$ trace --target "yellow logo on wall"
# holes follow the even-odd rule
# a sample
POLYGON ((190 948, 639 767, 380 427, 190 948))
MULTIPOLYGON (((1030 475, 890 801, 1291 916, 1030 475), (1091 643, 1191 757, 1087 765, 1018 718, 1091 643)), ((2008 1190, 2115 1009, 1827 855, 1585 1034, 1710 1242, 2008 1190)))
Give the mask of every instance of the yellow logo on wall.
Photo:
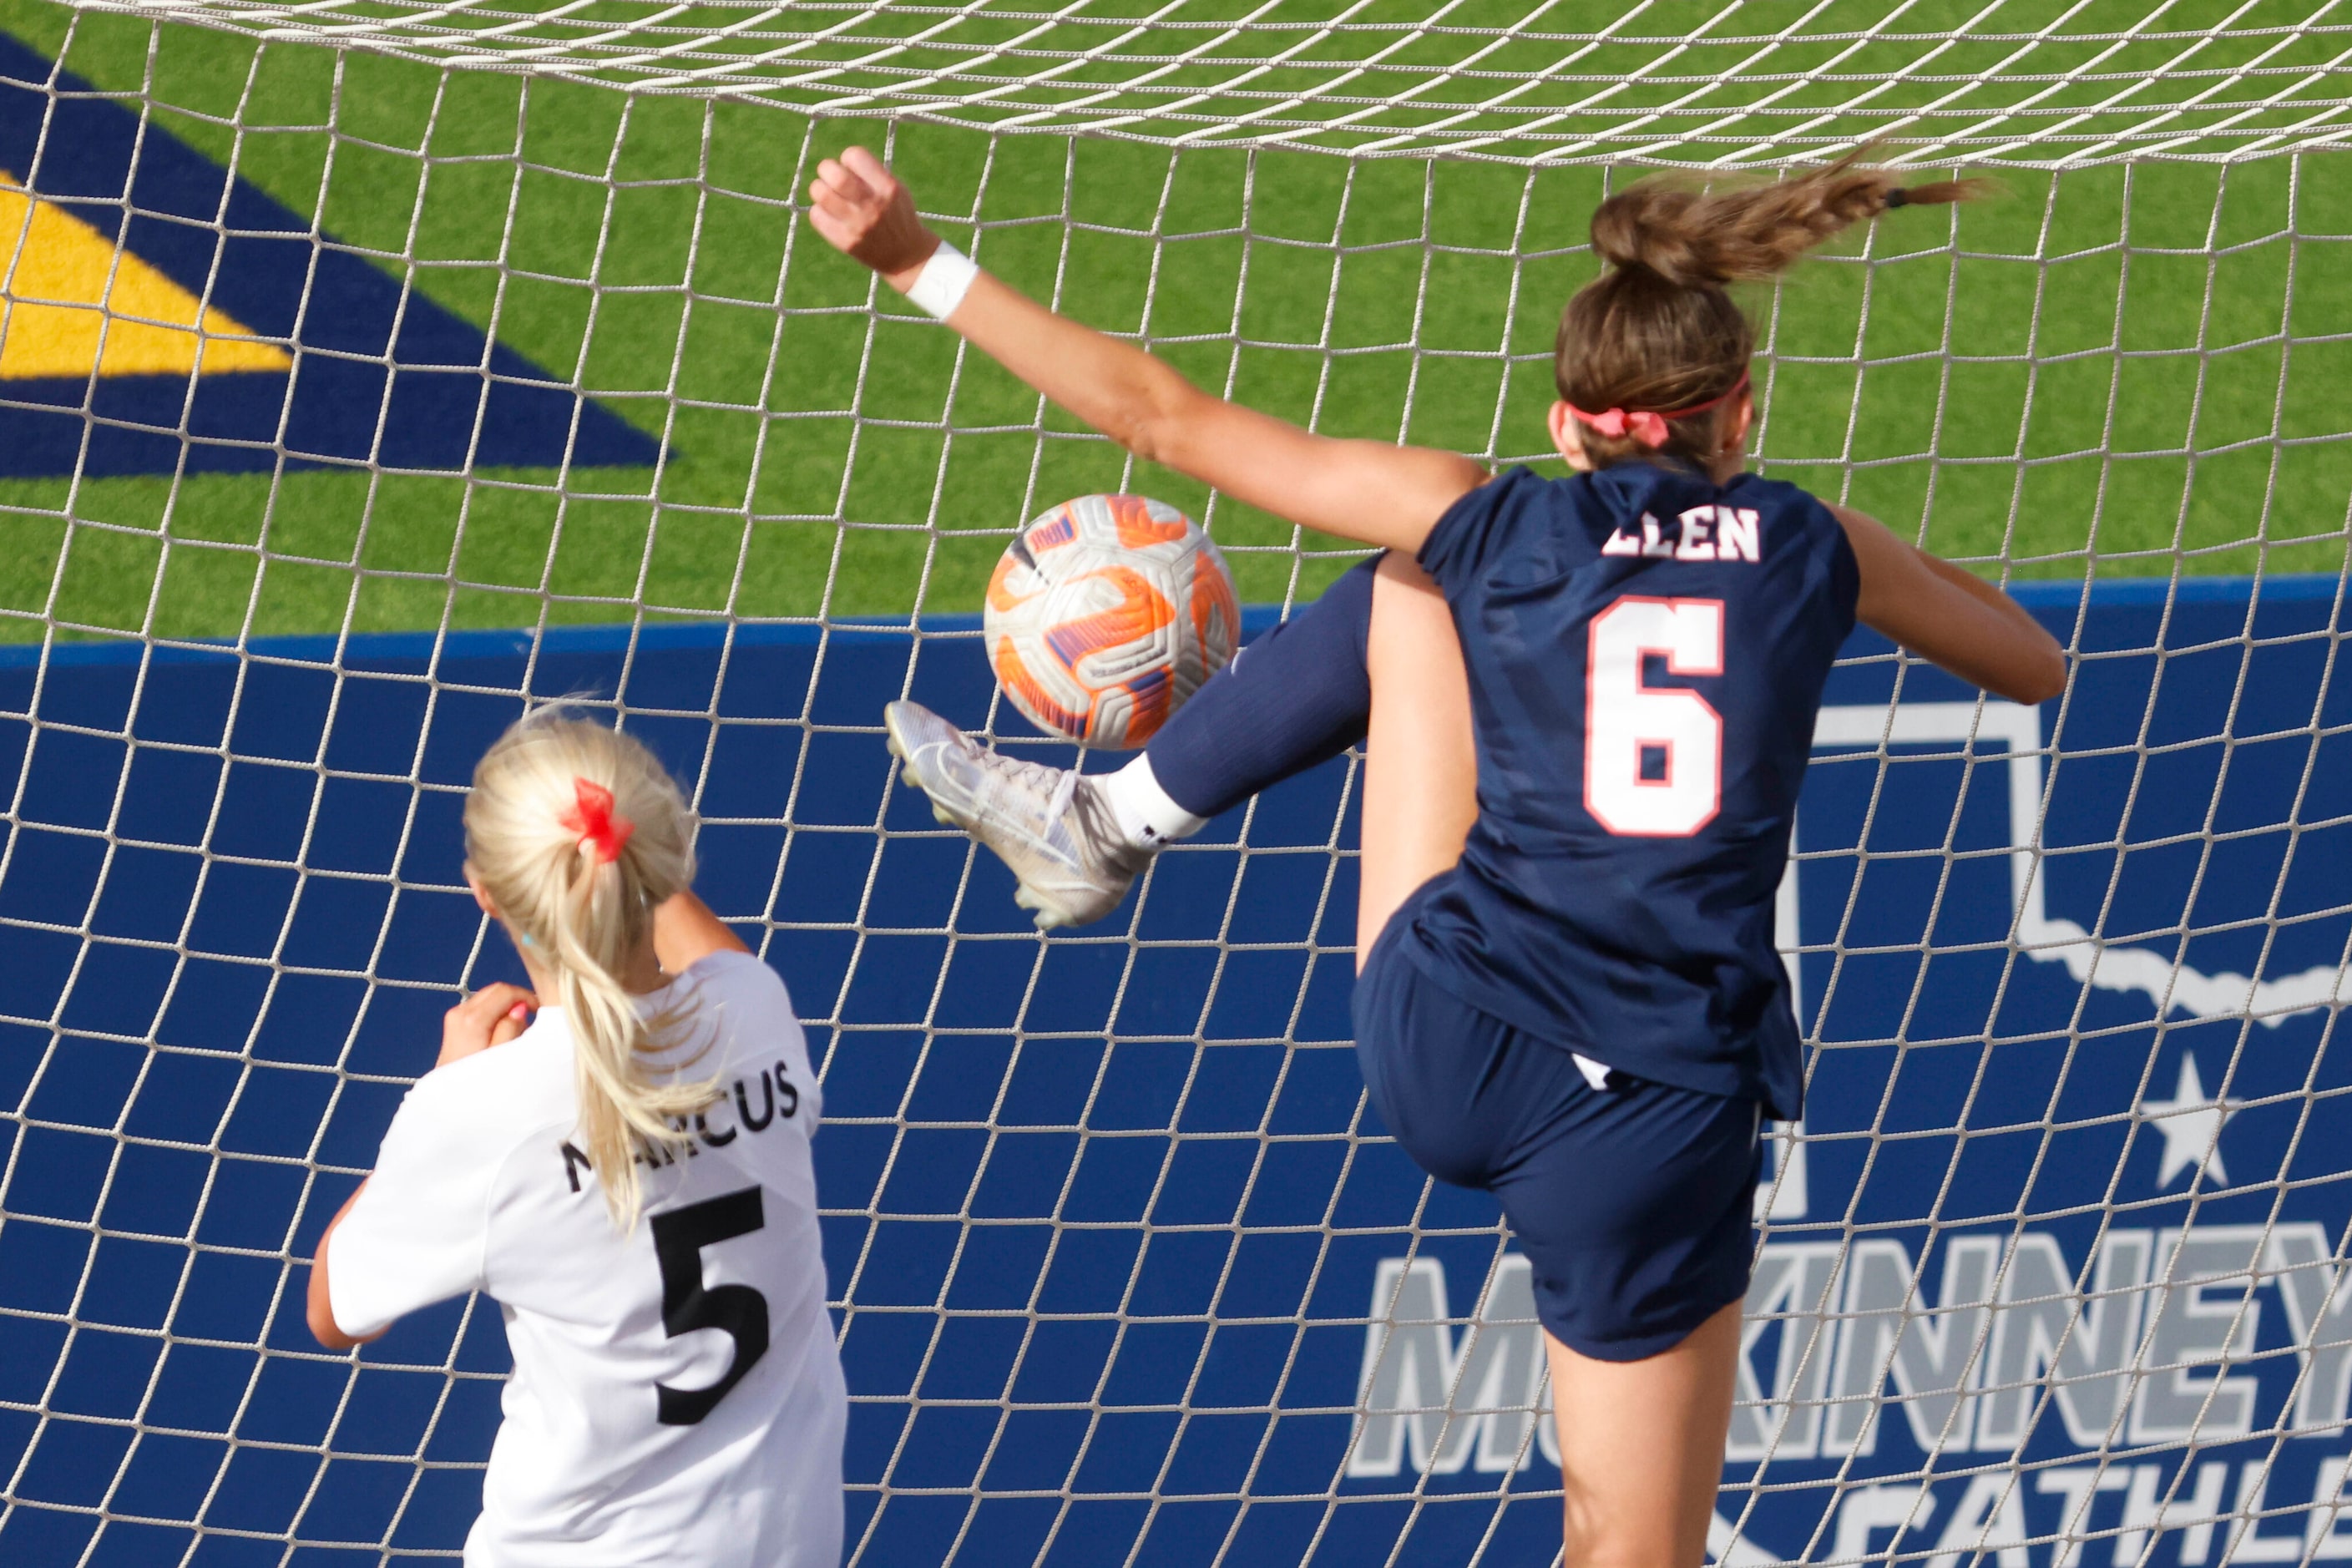
POLYGON ((137 108, 138 100, 104 93, 0 29, 0 479, 268 472, 328 463, 446 474, 482 468, 654 467, 665 446, 584 392, 433 300, 404 268, 384 268, 173 135, 137 108))
POLYGON ((85 378, 91 375, 188 374, 291 369, 291 357, 217 307, 206 307, 187 289, 63 208, 28 194, 10 171, 0 170, 0 379, 85 378))

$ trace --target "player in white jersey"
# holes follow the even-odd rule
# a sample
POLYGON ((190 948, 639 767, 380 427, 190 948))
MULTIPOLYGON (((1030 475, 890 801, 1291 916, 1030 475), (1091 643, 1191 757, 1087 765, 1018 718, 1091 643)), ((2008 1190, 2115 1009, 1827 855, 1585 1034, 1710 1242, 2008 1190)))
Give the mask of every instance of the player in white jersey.
POLYGON ((321 1238, 309 1284, 309 1323, 323 1344, 341 1350, 377 1337, 402 1314, 477 1289, 499 1302, 515 1365, 465 1558, 468 1568, 672 1564, 708 1568, 835 1568, 840 1560, 845 1390, 826 1305, 811 1149, 821 1094, 783 984, 691 894, 693 820, 672 781, 640 743, 592 722, 545 710, 510 728, 478 766, 466 814, 468 882, 519 946, 534 989, 493 984, 448 1012, 439 1061, 407 1094, 385 1136, 375 1168, 321 1238))

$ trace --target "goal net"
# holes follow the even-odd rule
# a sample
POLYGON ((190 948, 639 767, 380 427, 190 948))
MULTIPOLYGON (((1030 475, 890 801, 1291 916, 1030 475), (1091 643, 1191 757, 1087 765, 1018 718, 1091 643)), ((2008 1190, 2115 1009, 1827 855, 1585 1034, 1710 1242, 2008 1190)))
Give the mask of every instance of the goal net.
POLYGON ((1010 879, 892 780, 878 710, 908 694, 1028 756, 1070 761, 995 700, 974 616, 992 561, 1020 522, 1070 495, 1128 489, 1181 504, 1214 532, 1262 630, 1357 557, 1120 452, 1050 409, 821 245, 794 204, 819 158, 857 140, 887 150, 943 232, 1021 287, 1168 356, 1200 383, 1326 430, 1541 461, 1556 310, 1593 268, 1583 225, 1606 190, 1655 164, 1768 169, 1875 142, 1886 159, 1997 174, 2000 200, 1894 216, 1753 300, 1765 326, 1757 461, 2008 584, 2077 655, 2070 693, 2036 710, 1988 700, 1862 634, 1832 679, 1778 920, 1810 1047, 1807 1120, 1775 1129, 1713 1556, 1721 1562, 2225 1564, 2350 1558, 2352 1071, 2336 1030, 2352 933, 2352 705, 2338 667, 2352 458, 2352 210, 2345 22, 2328 5, 38 5, 0 12, 0 1559, 30 1564, 453 1561, 476 1509, 507 1351, 490 1303, 450 1303, 352 1356, 320 1352, 302 1328, 302 1270, 462 990, 509 973, 458 878, 460 792, 483 745, 531 700, 579 695, 659 750, 702 813, 703 892, 787 980, 824 1064, 819 1168, 831 1290, 852 1391, 849 1554, 857 1563, 1517 1563, 1558 1552, 1559 1479, 1527 1268, 1489 1200, 1423 1179, 1367 1109, 1349 1046, 1356 760, 1293 780, 1166 856, 1109 921, 1041 938, 1012 906, 1010 879))

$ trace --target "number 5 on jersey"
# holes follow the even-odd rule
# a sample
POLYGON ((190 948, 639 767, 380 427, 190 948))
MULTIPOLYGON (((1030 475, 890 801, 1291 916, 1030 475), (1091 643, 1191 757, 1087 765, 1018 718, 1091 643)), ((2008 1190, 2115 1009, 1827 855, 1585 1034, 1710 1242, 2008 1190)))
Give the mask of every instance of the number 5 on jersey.
POLYGON ((766 1299, 756 1288, 742 1284, 705 1284, 701 1249, 761 1229, 765 1224, 761 1189, 754 1186, 649 1216, 661 1281, 664 1327, 671 1338, 702 1329, 719 1329, 733 1342, 730 1365, 717 1381, 705 1388, 684 1389, 656 1383, 657 1421, 664 1426, 698 1425, 764 1355, 770 1344, 770 1321, 766 1299))
POLYGON ((1646 686, 1643 669, 1649 657, 1661 655, 1670 674, 1690 676, 1722 674, 1724 605, 1721 600, 1622 597, 1590 622, 1585 748, 1585 805, 1605 829, 1617 836, 1686 837, 1711 822, 1720 806, 1723 721, 1717 710, 1695 690, 1646 686))

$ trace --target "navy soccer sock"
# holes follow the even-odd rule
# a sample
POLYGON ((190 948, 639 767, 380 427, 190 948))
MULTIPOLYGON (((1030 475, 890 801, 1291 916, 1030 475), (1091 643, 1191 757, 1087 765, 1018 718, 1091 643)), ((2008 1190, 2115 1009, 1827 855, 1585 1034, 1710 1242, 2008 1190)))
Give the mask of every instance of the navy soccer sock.
POLYGON ((1377 556, 1352 568, 1303 610, 1249 644, 1228 668, 1206 682, 1150 741, 1141 765, 1136 764, 1183 813, 1203 820, 1240 804, 1264 789, 1337 755, 1365 736, 1370 703, 1367 653, 1377 556))

